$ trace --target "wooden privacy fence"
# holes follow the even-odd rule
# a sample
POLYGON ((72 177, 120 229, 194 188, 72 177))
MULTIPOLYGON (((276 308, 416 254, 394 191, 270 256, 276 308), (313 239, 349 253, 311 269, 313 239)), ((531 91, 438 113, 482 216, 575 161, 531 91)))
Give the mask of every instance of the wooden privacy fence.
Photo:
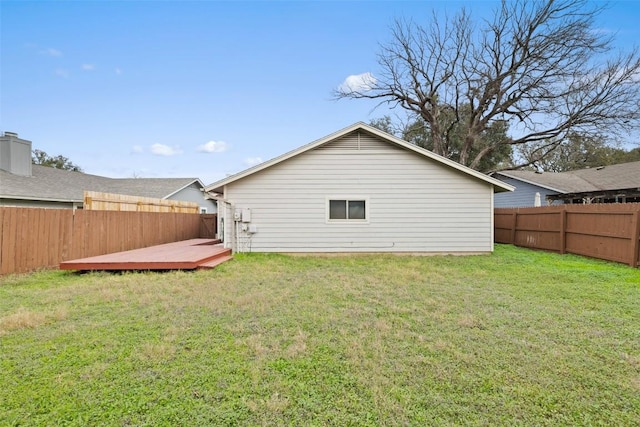
POLYGON ((623 263, 637 268, 640 264, 640 204, 612 204, 566 205, 531 208, 496 208, 494 212, 495 220, 495 242, 557 252, 562 254, 570 253, 623 263))
POLYGON ((163 212, 186 213, 199 213, 199 203, 182 201, 116 194, 91 191, 85 191, 84 194, 83 206, 84 210, 134 211, 139 212, 163 212))
POLYGON ((99 255, 200 237, 201 229, 201 216, 196 214, 176 213, 94 211, 59 209, 0 207, 0 274, 19 273, 42 268, 58 267, 61 261, 99 255))

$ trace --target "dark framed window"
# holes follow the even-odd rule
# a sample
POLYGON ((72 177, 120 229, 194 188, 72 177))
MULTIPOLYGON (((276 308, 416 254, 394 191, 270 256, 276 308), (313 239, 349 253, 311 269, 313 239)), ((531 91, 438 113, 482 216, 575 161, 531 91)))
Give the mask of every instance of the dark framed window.
POLYGON ((338 199, 330 198, 328 205, 328 221, 367 221, 367 203, 366 199, 338 199))

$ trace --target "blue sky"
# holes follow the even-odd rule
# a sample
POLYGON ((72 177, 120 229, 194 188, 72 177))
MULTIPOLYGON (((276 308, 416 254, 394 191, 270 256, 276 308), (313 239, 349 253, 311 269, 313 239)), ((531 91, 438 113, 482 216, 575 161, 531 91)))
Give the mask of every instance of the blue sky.
MULTIPOLYGON (((367 122, 388 112, 384 107, 373 110, 377 103, 361 100, 332 100, 332 91, 352 75, 378 72, 376 61, 377 46, 389 38, 389 27, 396 16, 427 22, 433 10, 453 14, 463 4, 479 17, 497 5, 497 1, 436 2, 420 1, 262 1, 258 2, 174 1, 0 1, 0 130, 16 132, 50 155, 65 155, 88 173, 113 177, 199 177, 206 185, 262 160, 266 160, 359 121, 367 122)), ((617 33, 617 45, 628 50, 639 38, 640 1, 618 1, 598 19, 599 28, 617 33)))

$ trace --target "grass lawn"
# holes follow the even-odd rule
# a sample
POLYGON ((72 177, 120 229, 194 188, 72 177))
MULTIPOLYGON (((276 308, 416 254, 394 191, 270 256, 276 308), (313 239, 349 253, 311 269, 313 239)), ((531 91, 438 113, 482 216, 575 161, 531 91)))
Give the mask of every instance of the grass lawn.
POLYGON ((55 271, 0 278, 0 425, 137 425, 162 426, 241 425, 593 425, 640 426, 640 271, 629 267, 567 255, 558 255, 499 245, 493 255, 420 257, 376 255, 325 257, 247 254, 210 271, 157 273, 83 274, 55 271))

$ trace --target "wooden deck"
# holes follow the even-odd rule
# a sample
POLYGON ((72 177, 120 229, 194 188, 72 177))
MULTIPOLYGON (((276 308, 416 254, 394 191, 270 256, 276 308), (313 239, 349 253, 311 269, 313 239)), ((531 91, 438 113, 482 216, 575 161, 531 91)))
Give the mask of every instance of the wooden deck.
POLYGON ((66 261, 60 263, 60 269, 85 271, 94 270, 112 270, 116 271, 129 270, 189 270, 201 268, 213 268, 221 263, 231 259, 231 249, 225 248, 216 239, 192 239, 188 240, 110 254, 66 261))

